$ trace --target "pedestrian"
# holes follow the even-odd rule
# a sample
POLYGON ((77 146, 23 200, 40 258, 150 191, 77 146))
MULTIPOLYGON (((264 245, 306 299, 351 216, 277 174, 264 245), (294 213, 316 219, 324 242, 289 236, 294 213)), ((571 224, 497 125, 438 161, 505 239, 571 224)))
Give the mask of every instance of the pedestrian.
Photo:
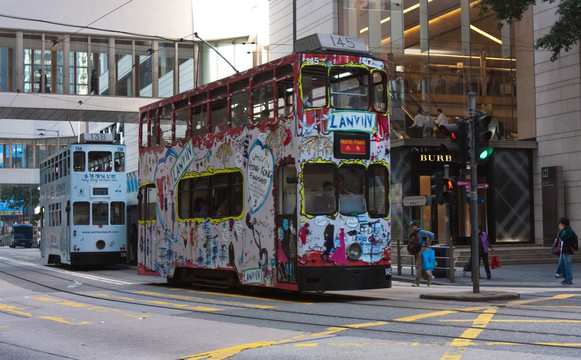
POLYGON ((553 248, 554 248, 558 247, 559 251, 558 255, 559 257, 557 270, 555 276, 557 278, 561 278, 565 275, 565 270, 563 265, 562 254, 562 245, 561 241, 559 237, 559 230, 556 235, 556 237, 554 241, 553 248))
POLYGON ((95 69, 92 70, 91 79, 91 89, 90 94, 99 95, 98 90, 98 81, 97 70, 95 69))
POLYGON ((417 236, 419 243, 421 247, 420 251, 416 254, 414 256, 415 265, 416 269, 416 277, 412 286, 419 287, 421 278, 427 281, 427 286, 430 286, 433 279, 433 277, 430 272, 423 271, 423 252, 429 248, 434 237, 433 233, 422 229, 418 227, 418 225, 415 221, 411 221, 409 225, 411 233, 410 236, 410 240, 413 236, 417 236))
POLYGON ((431 115, 429 111, 426 111, 424 115, 425 122, 424 129, 424 137, 431 138, 432 138, 434 133, 435 121, 433 117, 431 115))
POLYGON ((564 279, 560 284, 567 285, 572 285, 572 256, 576 248, 578 248, 578 238, 577 236, 570 226, 569 219, 565 217, 559 218, 559 238, 562 242, 561 254, 560 261, 560 265, 562 264, 564 271, 564 279))
POLYGON ((481 227, 479 225, 478 229, 479 241, 479 259, 483 262, 486 274, 487 274, 487 279, 491 279, 491 274, 489 262, 488 257, 489 250, 493 250, 490 244, 487 234, 483 232, 481 227))
POLYGON ((425 124, 425 118, 422 112, 422 108, 418 108, 417 113, 415 117, 413 123, 409 128, 411 130, 410 137, 418 138, 422 137, 425 124))

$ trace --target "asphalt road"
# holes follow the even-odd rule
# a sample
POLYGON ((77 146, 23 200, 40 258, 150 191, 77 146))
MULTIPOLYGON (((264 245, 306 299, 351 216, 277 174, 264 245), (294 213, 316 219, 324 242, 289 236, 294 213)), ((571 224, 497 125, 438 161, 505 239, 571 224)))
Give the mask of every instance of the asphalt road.
POLYGON ((518 288, 487 284, 487 290, 519 292, 520 298, 515 300, 471 301, 421 299, 422 294, 465 292, 471 290, 470 284, 448 284, 441 282, 430 287, 413 288, 404 279, 396 280, 392 289, 342 292, 298 294, 266 290, 249 292, 223 291, 170 286, 162 278, 137 276, 135 267, 127 266, 97 267, 76 269, 42 264, 38 249, 0 248, 0 358, 5 359, 343 359, 386 359, 395 357, 405 359, 550 359, 577 358, 581 348, 581 291, 580 287, 546 286, 522 286, 518 288))

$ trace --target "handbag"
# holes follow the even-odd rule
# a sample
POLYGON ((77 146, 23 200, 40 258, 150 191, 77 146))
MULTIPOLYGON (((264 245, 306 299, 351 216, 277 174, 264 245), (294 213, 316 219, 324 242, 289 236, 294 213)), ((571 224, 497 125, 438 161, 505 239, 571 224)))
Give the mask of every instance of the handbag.
POLYGON ((551 250, 551 254, 556 255, 556 256, 560 255, 561 249, 561 242, 559 241, 555 241, 552 246, 551 250))
POLYGON ((496 255, 494 250, 492 250, 492 255, 490 265, 491 269, 495 269, 500 267, 500 264, 498 256, 496 255))
POLYGON ((435 253, 433 249, 426 249, 422 254, 423 259, 422 266, 424 271, 429 271, 434 269, 435 267, 435 253))

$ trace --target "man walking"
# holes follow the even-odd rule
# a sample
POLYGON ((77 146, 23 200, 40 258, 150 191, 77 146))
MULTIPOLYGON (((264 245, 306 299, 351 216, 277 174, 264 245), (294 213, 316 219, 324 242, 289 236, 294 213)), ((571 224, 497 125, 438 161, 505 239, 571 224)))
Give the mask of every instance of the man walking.
POLYGON ((419 252, 414 255, 416 271, 416 277, 414 283, 411 285, 415 287, 420 287, 420 279, 422 278, 427 281, 427 286, 430 286, 433 279, 433 276, 429 273, 423 270, 423 252, 429 248, 434 237, 433 233, 422 229, 418 227, 418 224, 414 221, 409 223, 411 232, 410 239, 414 236, 417 236, 419 243, 421 247, 419 252))

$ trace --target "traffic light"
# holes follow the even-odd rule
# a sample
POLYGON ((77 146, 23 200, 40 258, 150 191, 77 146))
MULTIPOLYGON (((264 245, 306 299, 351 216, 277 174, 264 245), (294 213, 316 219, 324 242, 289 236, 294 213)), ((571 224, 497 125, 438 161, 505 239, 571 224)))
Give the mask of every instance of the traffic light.
POLYGON ((457 201, 457 178, 452 176, 450 177, 445 177, 442 182, 443 184, 443 192, 442 197, 444 202, 447 203, 456 203, 457 201))
POLYGON ((444 202, 443 197, 443 173, 441 172, 436 172, 435 174, 430 176, 431 184, 431 194, 432 204, 441 204, 444 202))
POLYGON ((467 162, 467 152, 468 144, 467 140, 468 132, 468 121, 465 119, 456 123, 440 125, 438 131, 442 134, 450 138, 450 144, 441 144, 440 149, 449 152, 452 156, 453 162, 464 164, 467 162))
POLYGON ((492 136, 492 133, 489 129, 489 125, 492 119, 490 115, 482 114, 476 114, 474 117, 474 133, 475 153, 476 161, 484 161, 488 159, 491 155, 494 149, 489 145, 489 141, 492 136))

